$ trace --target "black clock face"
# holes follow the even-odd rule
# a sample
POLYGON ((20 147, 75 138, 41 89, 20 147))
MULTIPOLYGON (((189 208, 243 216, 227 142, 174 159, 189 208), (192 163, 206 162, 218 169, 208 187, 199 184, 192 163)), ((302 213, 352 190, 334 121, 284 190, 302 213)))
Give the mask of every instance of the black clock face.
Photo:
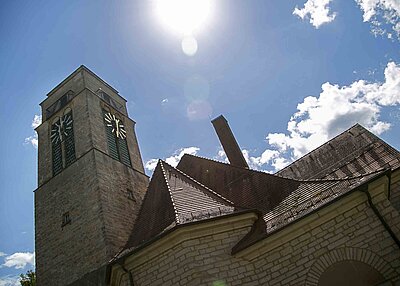
POLYGON ((73 121, 70 113, 65 115, 61 117, 53 124, 51 132, 51 139, 52 143, 56 144, 62 141, 71 134, 72 129, 72 125, 73 121))
POLYGON ((123 123, 122 125, 122 121, 113 114, 109 113, 106 113, 104 119, 106 123, 106 125, 110 128, 112 128, 112 130, 111 130, 116 136, 117 137, 121 139, 125 139, 126 137, 126 133, 123 123))

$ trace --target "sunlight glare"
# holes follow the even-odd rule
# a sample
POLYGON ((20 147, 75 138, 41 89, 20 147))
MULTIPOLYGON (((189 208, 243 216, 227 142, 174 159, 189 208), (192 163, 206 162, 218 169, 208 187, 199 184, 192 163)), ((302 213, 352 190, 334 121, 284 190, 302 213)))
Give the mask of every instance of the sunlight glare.
POLYGON ((156 0, 156 13, 163 26, 170 29, 174 32, 184 36, 193 35, 193 33, 198 32, 206 24, 210 17, 212 10, 212 0, 156 0))

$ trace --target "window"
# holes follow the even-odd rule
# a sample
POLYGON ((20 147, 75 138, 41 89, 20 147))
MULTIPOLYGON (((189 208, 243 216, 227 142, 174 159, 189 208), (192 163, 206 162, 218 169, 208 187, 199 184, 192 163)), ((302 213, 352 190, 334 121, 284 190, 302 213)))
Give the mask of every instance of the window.
POLYGON ((71 223, 71 220, 69 212, 67 212, 63 214, 62 219, 62 225, 60 226, 64 227, 66 225, 71 223))
POLYGON ((122 120, 119 117, 105 109, 103 109, 104 120, 106 132, 107 142, 108 143, 109 155, 116 160, 117 160, 128 166, 131 166, 131 163, 127 144, 125 127, 122 120))
POLYGON ((101 98, 103 100, 108 104, 117 110, 121 112, 124 110, 123 105, 122 105, 114 100, 115 99, 112 99, 110 95, 109 95, 100 88, 96 92, 97 96, 101 98))
POLYGON ((127 191, 127 195, 128 199, 129 199, 136 202, 136 199, 135 198, 132 190, 128 189, 127 191))
POLYGON ((71 108, 67 108, 64 112, 63 116, 55 118, 52 125, 50 139, 51 137, 52 152, 53 176, 58 174, 65 168, 72 164, 76 160, 74 139, 73 124, 73 120, 71 108))
POLYGON ((75 93, 71 90, 70 90, 66 93, 58 100, 49 107, 46 110, 46 118, 48 118, 60 110, 71 100, 75 97, 75 93))

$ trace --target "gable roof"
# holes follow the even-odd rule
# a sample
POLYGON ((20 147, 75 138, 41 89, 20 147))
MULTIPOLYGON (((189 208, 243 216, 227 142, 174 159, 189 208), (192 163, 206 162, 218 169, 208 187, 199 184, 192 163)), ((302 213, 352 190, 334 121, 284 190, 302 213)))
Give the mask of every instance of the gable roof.
POLYGON ((347 194, 362 188, 367 188, 368 183, 386 174, 387 170, 380 170, 369 174, 348 179, 324 180, 311 181, 301 185, 298 189, 286 198, 276 207, 261 218, 253 227, 251 231, 232 248, 232 253, 234 254, 265 238, 291 224, 329 204, 340 199, 347 194))
POLYGON ((344 179, 318 180, 313 181, 311 180, 302 182, 296 190, 295 190, 284 199, 278 205, 263 216, 263 218, 266 224, 266 232, 269 233, 281 228, 293 221, 299 219, 309 213, 320 208, 335 199, 345 194, 371 179, 372 178, 384 173, 385 169, 379 169, 373 172, 359 176, 344 179))
POLYGON ((222 196, 210 189, 160 159, 149 184, 149 185, 138 216, 131 235, 125 247, 125 250, 134 248, 159 235, 175 226, 204 219, 210 218, 232 213, 237 210, 231 202, 222 196))
POLYGON ((257 210, 261 216, 249 234, 234 247, 233 252, 238 251, 329 203, 337 199, 378 176, 384 174, 386 170, 393 170, 400 167, 400 153, 361 126, 357 124, 275 174, 275 175, 232 165, 192 155, 184 154, 176 169, 160 159, 154 172, 132 233, 124 249, 117 257, 122 257, 174 227, 188 223, 235 213, 245 209, 257 210))
POLYGON ((177 167, 181 171, 215 191, 231 201, 237 206, 249 209, 256 209, 264 213, 270 210, 282 201, 285 197, 298 188, 300 182, 296 180, 281 177, 263 172, 258 171, 232 165, 192 155, 185 154, 181 159, 177 167))
POLYGON ((303 180, 308 179, 329 179, 351 177, 369 173, 375 171, 380 168, 385 168, 394 170, 400 167, 400 152, 395 149, 360 125, 357 124, 327 142, 294 162, 275 174, 284 177, 303 180))
MULTIPOLYGON (((229 164, 216 161, 188 154, 183 156, 177 167, 226 197, 230 200, 237 206, 250 209, 256 209, 261 212, 265 225, 265 232, 271 232, 283 227, 289 223, 324 205, 337 198, 358 186, 367 180, 385 171, 386 169, 376 165, 372 171, 343 178, 330 178, 318 179, 298 180, 286 178, 254 170, 229 165, 229 164)), ((395 161, 396 158, 391 158, 395 161)))

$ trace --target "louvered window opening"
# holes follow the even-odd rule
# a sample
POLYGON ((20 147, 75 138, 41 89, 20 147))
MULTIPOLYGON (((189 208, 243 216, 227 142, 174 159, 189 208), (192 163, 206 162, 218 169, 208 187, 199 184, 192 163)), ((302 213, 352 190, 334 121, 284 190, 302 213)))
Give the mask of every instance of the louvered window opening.
MULTIPOLYGON (((107 122, 104 122, 105 124, 107 140, 108 144, 109 154, 113 159, 117 160, 126 165, 131 167, 131 163, 126 138, 122 139, 116 136, 115 132, 113 132, 113 127, 111 126, 107 126, 107 122)), ((103 117, 109 112, 105 110, 103 110, 103 117)))
POLYGON ((59 140, 58 143, 53 143, 52 146, 52 150, 53 168, 53 175, 56 175, 61 172, 63 168, 62 153, 62 148, 61 143, 59 140))
MULTIPOLYGON (((65 148, 65 166, 67 167, 73 163, 76 159, 75 151, 74 136, 73 128, 73 124, 70 125, 71 129, 66 129, 65 131, 67 135, 66 135, 64 144, 65 148)), ((73 120, 72 116, 72 112, 71 112, 66 115, 66 119, 74 121, 73 120)))
POLYGON ((124 164, 130 166, 131 166, 131 164, 128 150, 127 143, 126 139, 117 138, 118 142, 118 143, 120 155, 120 161, 124 164))
MULTIPOLYGON (((70 112, 63 116, 63 120, 67 120, 72 122, 69 126, 69 128, 63 128, 62 139, 60 140, 52 140, 52 158, 53 176, 58 174, 65 168, 71 165, 76 159, 74 138, 72 112, 70 112)), ((58 128, 56 127, 60 125, 61 121, 59 118, 52 126, 52 130, 58 128)))

